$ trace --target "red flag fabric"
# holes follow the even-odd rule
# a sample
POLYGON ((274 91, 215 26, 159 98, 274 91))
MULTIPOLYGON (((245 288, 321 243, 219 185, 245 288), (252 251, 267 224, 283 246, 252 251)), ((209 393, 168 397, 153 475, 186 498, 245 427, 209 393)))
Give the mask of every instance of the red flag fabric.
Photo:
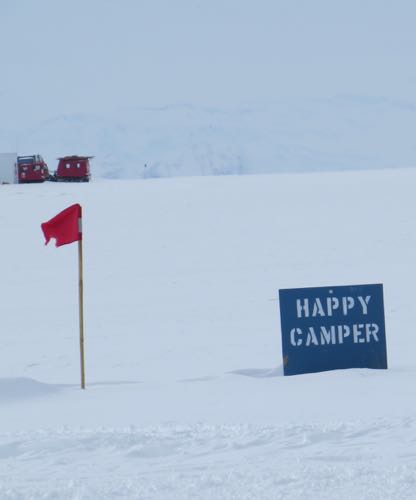
POLYGON ((80 204, 74 204, 64 210, 48 221, 41 224, 41 227, 45 237, 45 245, 47 245, 51 238, 55 238, 55 243, 56 247, 63 246, 61 245, 69 244, 82 239, 82 210, 80 204))

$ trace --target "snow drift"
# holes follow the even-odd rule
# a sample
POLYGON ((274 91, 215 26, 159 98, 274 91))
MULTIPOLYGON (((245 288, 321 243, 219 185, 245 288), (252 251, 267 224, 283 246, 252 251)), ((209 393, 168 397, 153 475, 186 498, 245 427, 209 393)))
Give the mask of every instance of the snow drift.
POLYGON ((82 185, 53 184, 0 186, 0 206, 4 263, 0 291, 2 305, 2 362, 0 366, 1 417, 0 450, 0 497, 6 499, 35 498, 84 499, 252 499, 413 498, 415 470, 414 339, 412 332, 416 317, 413 301, 415 169, 288 175, 124 180, 98 180, 82 185), (346 370, 283 378, 277 294, 279 288, 380 282, 384 284, 389 370, 346 370), (45 247, 39 224, 76 201, 84 208, 85 335, 87 391, 79 390, 79 365, 77 303, 77 246, 45 247))

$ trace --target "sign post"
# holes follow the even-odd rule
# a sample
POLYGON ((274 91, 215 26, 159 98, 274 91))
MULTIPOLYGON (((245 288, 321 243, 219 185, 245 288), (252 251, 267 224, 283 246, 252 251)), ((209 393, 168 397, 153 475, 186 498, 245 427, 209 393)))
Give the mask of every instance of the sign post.
POLYGON ((387 357, 384 314, 383 291, 382 284, 366 285, 342 286, 279 290, 283 359, 284 375, 291 375, 349 368, 364 368, 387 369, 387 357))

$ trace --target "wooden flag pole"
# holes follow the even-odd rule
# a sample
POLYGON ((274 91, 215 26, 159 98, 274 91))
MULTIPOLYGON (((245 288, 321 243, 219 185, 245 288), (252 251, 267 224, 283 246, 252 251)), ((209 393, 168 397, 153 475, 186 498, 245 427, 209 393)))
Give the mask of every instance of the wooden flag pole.
POLYGON ((84 347, 84 339, 83 302, 83 262, 82 241, 82 237, 78 241, 79 275, 79 319, 80 341, 80 345, 81 379, 81 389, 85 389, 85 370, 84 347))
POLYGON ((41 224, 41 228, 45 236, 46 244, 54 237, 57 247, 78 241, 78 256, 79 278, 79 319, 80 341, 81 380, 81 389, 85 389, 85 372, 84 349, 84 331, 83 292, 83 266, 82 243, 82 207, 78 204, 74 204, 59 213, 47 222, 41 224))

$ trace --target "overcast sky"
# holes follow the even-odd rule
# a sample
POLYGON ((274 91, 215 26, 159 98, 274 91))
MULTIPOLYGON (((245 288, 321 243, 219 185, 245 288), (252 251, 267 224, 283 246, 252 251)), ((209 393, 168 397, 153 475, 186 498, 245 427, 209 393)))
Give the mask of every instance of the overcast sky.
POLYGON ((410 0, 109 0, 0 0, 1 27, 0 40, 2 75, 0 82, 0 109, 3 120, 0 128, 7 128, 4 121, 14 126, 26 115, 30 119, 75 112, 99 112, 128 105, 154 106, 181 103, 231 108, 261 105, 286 98, 331 97, 341 94, 393 97, 416 102, 416 1, 410 0))

